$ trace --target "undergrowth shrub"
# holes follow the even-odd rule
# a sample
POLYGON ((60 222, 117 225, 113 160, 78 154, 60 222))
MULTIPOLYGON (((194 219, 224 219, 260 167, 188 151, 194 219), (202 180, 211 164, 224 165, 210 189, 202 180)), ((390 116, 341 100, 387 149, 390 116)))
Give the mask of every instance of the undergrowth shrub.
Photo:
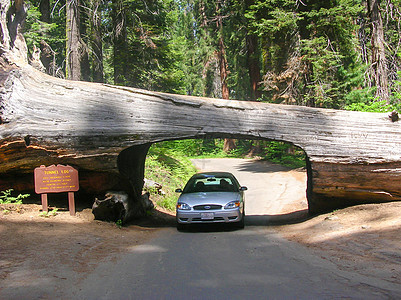
POLYGON ((22 200, 29 197, 31 195, 29 194, 20 194, 17 196, 16 197, 11 195, 14 190, 12 189, 8 189, 8 190, 0 192, 3 195, 0 195, 0 204, 22 204, 22 200))

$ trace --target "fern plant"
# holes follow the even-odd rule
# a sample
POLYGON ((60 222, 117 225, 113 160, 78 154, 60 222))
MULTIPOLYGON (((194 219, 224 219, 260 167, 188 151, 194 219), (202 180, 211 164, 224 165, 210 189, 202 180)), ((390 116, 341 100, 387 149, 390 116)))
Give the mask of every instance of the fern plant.
POLYGON ((8 204, 12 203, 17 204, 22 204, 22 200, 29 197, 31 195, 29 194, 20 194, 16 197, 12 196, 11 193, 15 190, 11 189, 9 189, 5 191, 1 191, 2 195, 0 195, 0 204, 8 204))

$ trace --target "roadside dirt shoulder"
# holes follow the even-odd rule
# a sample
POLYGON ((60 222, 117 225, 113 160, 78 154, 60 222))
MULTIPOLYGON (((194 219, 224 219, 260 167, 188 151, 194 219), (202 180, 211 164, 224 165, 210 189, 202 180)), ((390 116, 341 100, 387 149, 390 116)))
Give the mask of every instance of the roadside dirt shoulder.
POLYGON ((85 273, 94 269, 99 262, 116 258, 122 252, 130 251, 132 247, 144 243, 157 233, 158 226, 167 226, 166 215, 157 210, 149 220, 141 220, 134 224, 121 228, 117 224, 98 221, 94 220, 91 209, 87 209, 77 212, 75 217, 70 216, 68 211, 58 211, 55 216, 46 217, 40 216, 41 205, 33 204, 12 205, 0 204, 0 292, 3 287, 13 287, 17 288, 27 286, 40 290, 42 286, 51 285, 55 290, 65 284, 75 284, 85 273), (149 226, 151 222, 153 226, 149 226))
MULTIPOLYGON (((276 227, 278 232, 288 239, 305 245, 322 257, 336 264, 339 268, 382 279, 399 284, 401 280, 401 216, 401 202, 386 203, 360 205, 339 210, 326 214, 321 215, 305 220, 300 220, 294 224, 281 225, 276 227)), ((283 213, 287 212, 295 207, 288 207, 283 213)))

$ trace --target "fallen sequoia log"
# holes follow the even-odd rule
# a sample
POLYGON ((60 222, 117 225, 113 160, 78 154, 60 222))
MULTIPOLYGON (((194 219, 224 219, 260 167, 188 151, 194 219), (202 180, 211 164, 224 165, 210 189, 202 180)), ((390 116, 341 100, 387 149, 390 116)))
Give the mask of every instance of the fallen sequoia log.
POLYGON ((123 223, 130 220, 141 217, 154 208, 153 202, 148 199, 150 195, 148 192, 143 194, 139 199, 139 201, 130 201, 130 197, 127 193, 123 192, 109 192, 105 194, 105 199, 101 199, 95 198, 95 202, 93 204, 92 209, 95 219, 114 222, 118 222, 119 220, 123 223))
POLYGON ((1 10, 2 41, 0 81, 1 85, 0 104, 0 189, 12 187, 16 189, 33 188, 32 170, 39 165, 68 164, 79 170, 81 189, 92 195, 104 195, 108 190, 125 191, 129 200, 137 210, 142 194, 145 160, 150 144, 166 140, 194 138, 236 138, 286 141, 302 148, 306 152, 308 177, 307 194, 310 213, 315 213, 339 207, 360 203, 401 200, 401 148, 399 142, 401 135, 401 126, 396 113, 391 115, 278 105, 253 102, 202 98, 153 92, 132 88, 93 83, 69 81, 51 77, 32 68, 26 61, 26 48, 17 30, 9 32, 7 28, 12 26, 1 10))

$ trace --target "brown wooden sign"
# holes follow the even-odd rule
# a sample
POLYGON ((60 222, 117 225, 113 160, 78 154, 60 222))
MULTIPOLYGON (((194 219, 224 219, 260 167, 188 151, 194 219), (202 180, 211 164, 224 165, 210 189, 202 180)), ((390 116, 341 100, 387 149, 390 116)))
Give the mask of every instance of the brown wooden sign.
POLYGON ((47 204, 47 193, 53 193, 68 192, 69 206, 70 214, 75 216, 75 211, 74 192, 79 190, 79 186, 78 171, 71 166, 57 165, 58 166, 52 165, 46 168, 43 164, 42 166, 35 168, 34 173, 35 187, 35 191, 37 194, 41 194, 42 202, 42 211, 48 211, 47 204))
POLYGON ((48 167, 43 166, 35 168, 34 172, 35 180, 35 192, 38 194, 48 193, 71 192, 79 191, 78 171, 71 166, 57 165, 58 166, 53 165, 48 167))

